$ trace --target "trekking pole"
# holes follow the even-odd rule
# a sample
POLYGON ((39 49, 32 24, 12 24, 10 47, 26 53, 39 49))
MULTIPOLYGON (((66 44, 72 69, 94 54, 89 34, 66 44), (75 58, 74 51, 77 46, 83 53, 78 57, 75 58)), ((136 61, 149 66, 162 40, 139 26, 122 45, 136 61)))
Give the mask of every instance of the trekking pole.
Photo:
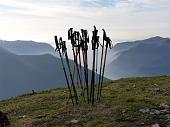
POLYGON ((85 30, 81 29, 82 36, 80 45, 82 49, 83 58, 84 68, 84 74, 86 86, 86 90, 88 105, 89 103, 89 94, 88 79, 88 67, 87 63, 88 65, 87 57, 87 53, 88 47, 87 43, 89 43, 89 38, 87 30, 85 30))
MULTIPOLYGON (((95 89, 96 87, 95 92, 97 92, 96 90, 98 89, 96 88, 98 85, 97 79, 98 75, 97 71, 98 73, 98 49, 97 47, 96 56, 96 60, 95 73, 96 74, 95 79, 95 89)), ((95 95, 97 99, 97 93, 95 95)))
MULTIPOLYGON (((86 90, 87 89, 88 103, 89 103, 89 81, 88 70, 89 72, 88 67, 88 56, 87 55, 88 45, 87 48, 85 51, 85 62, 86 68, 85 66, 86 74, 86 88, 87 86, 86 90)), ((89 39, 88 42, 89 44, 89 39)), ((87 46, 87 43, 86 44, 87 46)))
POLYGON ((73 53, 74 63, 73 76, 73 80, 75 76, 75 78, 77 78, 76 80, 78 88, 79 86, 78 79, 76 73, 77 69, 76 61, 75 57, 76 58, 73 45, 76 45, 75 41, 74 41, 73 28, 70 28, 68 31, 68 39, 71 40, 72 47, 73 53))
POLYGON ((112 45, 111 42, 112 42, 109 37, 106 36, 106 33, 104 29, 103 30, 103 40, 106 41, 106 46, 104 47, 106 47, 105 51, 104 62, 103 61, 104 66, 103 64, 102 77, 100 87, 99 102, 100 100, 101 94, 103 81, 104 77, 104 73, 105 69, 106 60, 108 45, 111 50, 112 45))
POLYGON ((62 53, 66 55, 65 56, 68 68, 70 76, 73 89, 75 98, 76 104, 78 104, 78 98, 76 90, 74 83, 73 77, 71 72, 71 68, 69 62, 68 56, 67 53, 66 42, 61 40, 63 39, 60 37, 59 42, 61 43, 62 53))
POLYGON ((63 57, 62 57, 60 49, 61 49, 61 46, 58 42, 57 36, 55 36, 55 41, 56 47, 55 51, 58 51, 60 56, 62 66, 66 80, 69 91, 72 102, 72 103, 74 107, 74 103, 73 96, 71 90, 71 89, 68 79, 66 72, 65 65, 64 67, 63 57))
POLYGON ((77 72, 79 73, 77 73, 80 80, 81 91, 80 92, 80 96, 83 96, 84 102, 85 100, 84 91, 84 87, 83 83, 82 74, 81 59, 81 50, 80 52, 81 47, 80 42, 81 44, 81 37, 79 32, 77 31, 76 30, 73 34, 74 36, 74 40, 76 43, 76 47, 75 45, 76 51, 76 57, 77 55, 76 60, 77 69, 78 71, 77 72), (79 63, 79 68, 78 65, 78 61, 79 63))
POLYGON ((72 48, 73 52, 74 62, 76 66, 76 68, 78 75, 80 83, 81 85, 82 83, 82 82, 80 74, 78 65, 77 60, 77 58, 74 48, 77 47, 76 40, 77 42, 77 34, 75 31, 73 34, 73 28, 70 28, 68 32, 68 39, 71 40, 72 48))
POLYGON ((81 86, 82 90, 84 90, 83 85, 82 72, 81 58, 81 52, 80 51, 81 47, 80 42, 81 44, 81 37, 79 32, 77 32, 77 34, 76 39, 78 43, 77 46, 77 53, 79 60, 79 66, 80 72, 79 70, 80 74, 81 82, 81 86))
POLYGON ((96 59, 96 70, 95 71, 97 75, 98 65, 98 50, 97 48, 96 59))
POLYGON ((96 54, 95 56, 95 51, 99 46, 98 41, 99 43, 99 36, 97 36, 98 32, 98 31, 94 25, 93 37, 92 35, 92 42, 91 40, 92 44, 93 55, 93 59, 92 72, 91 85, 90 100, 91 102, 92 100, 92 106, 94 103, 94 96, 95 86, 94 88, 95 82, 95 61, 96 59, 95 58, 96 54))
POLYGON ((99 77, 98 86, 97 99, 98 101, 99 99, 100 91, 101 79, 102 75, 101 77, 102 73, 103 61, 104 45, 104 39, 106 35, 104 34, 106 34, 103 29, 103 44, 101 45, 102 49, 101 57, 100 66, 100 70, 99 77))

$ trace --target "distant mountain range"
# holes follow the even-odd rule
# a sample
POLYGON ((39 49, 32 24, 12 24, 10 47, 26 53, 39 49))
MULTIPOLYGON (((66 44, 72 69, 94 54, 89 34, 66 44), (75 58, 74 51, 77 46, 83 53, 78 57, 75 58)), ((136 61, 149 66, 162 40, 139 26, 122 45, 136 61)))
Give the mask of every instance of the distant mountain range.
POLYGON ((49 54, 41 55, 17 55, 10 52, 5 49, 1 48, 0 49, 0 99, 21 94, 26 93, 32 90, 38 91, 41 90, 46 90, 51 88, 60 87, 66 87, 65 78, 63 74, 63 70, 61 68, 60 61, 61 60, 49 54))
POLYGON ((19 55, 36 55, 51 54, 55 56, 56 56, 54 49, 52 46, 46 43, 39 42, 29 41, 18 40, 14 41, 10 41, 0 40, 0 47, 5 49, 11 52, 12 53, 19 55))
MULTIPOLYGON (((36 91, 46 90, 48 89, 60 87, 67 87, 65 79, 60 60, 54 51, 54 48, 48 44, 44 43, 39 43, 31 41, 2 41, 1 39, 0 44, 0 99, 2 99, 13 96, 29 92, 33 89, 36 91)), ((129 42, 125 42, 116 44, 108 53, 108 61, 106 67, 105 76, 111 79, 116 79, 124 77, 150 76, 163 75, 170 75, 170 56, 169 58, 170 50, 170 38, 163 38, 158 36, 144 40, 129 42)), ((89 80, 90 82, 91 72, 89 69, 89 80)), ((73 62, 71 59, 70 63, 73 68, 73 62)))
POLYGON ((144 40, 129 42, 120 43, 116 44, 113 48, 109 53, 109 60, 107 64, 106 72, 106 76, 112 79, 115 79, 125 77, 149 76, 162 75, 170 75, 170 38, 164 38, 157 36, 158 37, 154 37, 144 40))
MULTIPOLYGON (((63 87, 67 87, 66 81, 61 64, 61 62, 59 58, 55 57, 57 53, 56 52, 53 56, 54 51, 53 47, 45 43, 39 43, 27 41, 16 41, 12 42, 6 41, 0 41, 0 100, 3 99, 14 96, 26 93, 31 92, 31 90, 39 91, 46 90, 54 88, 63 87)), ((73 69, 74 62, 70 59, 70 64, 73 69)), ((89 69, 89 83, 90 81, 91 75, 91 71, 89 69)), ((67 75, 68 73, 69 75, 67 66, 66 65, 67 75)), ((65 58, 64 61, 66 63, 65 58)))

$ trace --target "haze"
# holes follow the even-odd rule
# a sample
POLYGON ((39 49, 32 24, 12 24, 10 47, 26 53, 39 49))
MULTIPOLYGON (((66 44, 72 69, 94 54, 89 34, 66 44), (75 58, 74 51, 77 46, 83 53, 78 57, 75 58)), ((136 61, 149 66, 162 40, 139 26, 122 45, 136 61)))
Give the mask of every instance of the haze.
POLYGON ((91 31, 93 29, 93 25, 95 25, 100 29, 105 28, 109 36, 111 36, 112 40, 116 42, 119 41, 142 39, 157 35, 165 37, 170 37, 170 0, 5 0, 0 2, 0 38, 6 40, 32 40, 36 41, 47 42, 54 46, 53 36, 57 34, 58 36, 62 36, 67 40, 67 31, 71 26, 77 30, 81 28, 87 29, 91 31))

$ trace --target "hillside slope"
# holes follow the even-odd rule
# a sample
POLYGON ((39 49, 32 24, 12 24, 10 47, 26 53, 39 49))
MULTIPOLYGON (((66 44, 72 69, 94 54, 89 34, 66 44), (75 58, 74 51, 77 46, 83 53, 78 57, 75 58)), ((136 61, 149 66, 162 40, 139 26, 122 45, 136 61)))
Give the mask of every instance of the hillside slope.
MULTIPOLYGON (((67 83, 65 79, 64 73, 61 64, 61 60, 49 54, 39 55, 17 55, 8 51, 4 48, 0 48, 0 100, 8 98, 13 96, 17 96, 23 94, 32 90, 38 91, 49 90, 47 89, 58 88, 63 88, 67 87, 67 83)), ((89 76, 88 78, 90 83, 91 77, 91 73, 92 73, 89 69, 89 76)), ((73 68, 74 63, 71 59, 70 62, 70 66, 73 68)), ((65 63, 67 75, 68 74, 67 63, 66 65, 65 63)), ((74 79, 77 80, 76 76, 74 79)), ((66 63, 65 58, 64 61, 66 63)))
POLYGON ((75 126, 80 126, 91 127, 95 126, 108 127, 135 127, 139 126, 142 127, 154 125, 159 125, 163 127, 169 127, 170 123, 170 109, 168 105, 170 106, 170 77, 164 76, 160 77, 140 78, 134 78, 122 79, 114 81, 109 82, 104 85, 102 98, 100 103, 95 103, 94 108, 84 103, 74 107, 70 104, 66 105, 68 95, 68 91, 65 89, 56 89, 43 92, 32 95, 28 94, 14 98, 8 100, 0 101, 0 110, 8 113, 8 116, 11 123, 11 127, 42 127, 75 126))
POLYGON ((60 59, 48 54, 44 55, 24 55, 26 56, 21 55, 17 55, 10 52, 5 49, 1 48, 0 49, 0 99, 2 99, 7 98, 13 96, 20 95, 33 89, 37 91, 40 91, 58 87, 65 87, 66 85, 64 76, 63 71, 61 67, 60 59))

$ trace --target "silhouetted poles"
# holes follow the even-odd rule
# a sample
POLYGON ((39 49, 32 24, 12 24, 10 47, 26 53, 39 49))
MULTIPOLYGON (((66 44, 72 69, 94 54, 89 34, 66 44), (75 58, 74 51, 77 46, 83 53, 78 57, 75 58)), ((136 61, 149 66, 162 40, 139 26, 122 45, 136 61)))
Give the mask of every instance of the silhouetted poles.
POLYGON ((71 82, 73 89, 75 99, 76 103, 77 105, 78 103, 78 98, 75 85, 74 82, 73 76, 72 75, 71 68, 69 62, 69 61, 67 53, 66 42, 61 40, 63 39, 60 37, 59 41, 60 45, 61 43, 62 53, 66 55, 65 56, 68 68, 71 80, 71 82))
POLYGON ((74 61, 74 68, 72 73, 71 68, 69 61, 67 51, 66 42, 61 39, 63 38, 60 38, 58 43, 57 36, 55 36, 56 48, 56 49, 59 53, 61 61, 69 91, 71 100, 72 100, 73 106, 75 102, 77 105, 80 100, 81 102, 81 98, 79 98, 77 91, 80 91, 79 85, 81 87, 81 91, 80 95, 84 97, 86 96, 87 102, 93 105, 94 105, 95 100, 100 100, 101 96, 102 88, 104 77, 106 62, 108 47, 112 48, 111 47, 111 41, 109 37, 108 38, 104 29, 103 30, 103 43, 102 45, 100 44, 102 48, 101 51, 102 51, 101 55, 99 68, 100 70, 99 76, 97 75, 98 65, 98 58, 99 40, 98 31, 94 25, 94 29, 92 32, 92 39, 91 41, 93 54, 92 55, 92 64, 91 79, 91 83, 89 86, 89 77, 88 70, 89 72, 88 65, 88 48, 89 38, 88 31, 81 28, 81 32, 77 31, 73 31, 73 27, 68 30, 68 38, 71 42, 73 55, 74 61), (64 64, 63 57, 62 55, 66 56, 65 57, 68 70, 69 76, 67 76, 67 72, 64 64), (77 74, 77 86, 79 87, 76 87, 74 83, 76 80, 74 77, 75 73, 77 74), (82 69, 82 66, 84 66, 84 69, 82 69), (97 81, 99 82, 97 84, 96 80, 97 81), (86 93, 86 94, 83 93, 87 92, 86 93))
MULTIPOLYGON (((99 100, 100 90, 101 82, 102 72, 103 64, 103 60, 104 46, 104 39, 103 40, 103 42, 101 46, 102 46, 102 50, 100 64, 100 70, 98 83, 98 87, 97 96, 97 100, 99 100)), ((103 29, 103 38, 104 38, 105 35, 104 36, 105 33, 103 29)))
POLYGON ((80 44, 80 38, 81 40, 80 33, 78 31, 74 31, 73 36, 74 34, 74 41, 76 42, 76 46, 75 44, 74 47, 76 51, 76 58, 77 65, 78 67, 78 63, 79 61, 79 66, 78 68, 77 66, 78 70, 77 72, 80 80, 80 85, 83 90, 83 87, 82 74, 81 62, 81 58, 80 47, 81 49, 80 44))
POLYGON ((94 31, 91 33, 93 34, 92 37, 92 42, 91 40, 92 43, 93 57, 92 71, 91 82, 91 87, 90 98, 91 103, 92 101, 92 106, 94 104, 95 94, 95 67, 96 57, 95 59, 96 55, 95 52, 96 54, 96 49, 98 49, 99 45, 99 36, 97 36, 98 32, 98 31, 94 25, 94 31))
POLYGON ((84 67, 84 75, 86 87, 86 93, 88 104, 89 102, 89 93, 88 78, 88 58, 87 53, 89 40, 89 36, 87 30, 85 30, 81 29, 81 41, 80 45, 82 50, 83 59, 84 67))
POLYGON ((73 28, 70 28, 68 32, 68 39, 71 40, 73 54, 75 66, 76 66, 76 70, 78 77, 78 78, 80 82, 81 87, 82 89, 82 81, 79 68, 78 65, 77 57, 78 53, 77 49, 78 50, 80 50, 76 48, 79 46, 78 42, 79 44, 78 40, 79 42, 79 36, 77 35, 80 35, 76 32, 73 33, 73 28))
MULTIPOLYGON (((100 88, 99 92, 100 90, 99 97, 98 99, 100 100, 102 88, 104 76, 105 67, 107 54, 108 46, 111 50, 112 44, 111 43, 111 39, 108 37, 107 36, 105 31, 103 28, 103 44, 104 44, 104 40, 106 42, 105 49, 105 54, 104 58, 102 71, 100 85, 99 84, 100 88)), ((103 46, 104 46, 104 45, 103 45, 103 46)))
POLYGON ((63 57, 62 57, 60 49, 61 49, 61 44, 59 44, 57 36, 55 36, 55 38, 56 50, 54 50, 59 52, 59 53, 62 66, 66 80, 69 91, 72 102, 73 106, 74 104, 73 96, 71 90, 71 89, 68 78, 64 64, 63 57))

